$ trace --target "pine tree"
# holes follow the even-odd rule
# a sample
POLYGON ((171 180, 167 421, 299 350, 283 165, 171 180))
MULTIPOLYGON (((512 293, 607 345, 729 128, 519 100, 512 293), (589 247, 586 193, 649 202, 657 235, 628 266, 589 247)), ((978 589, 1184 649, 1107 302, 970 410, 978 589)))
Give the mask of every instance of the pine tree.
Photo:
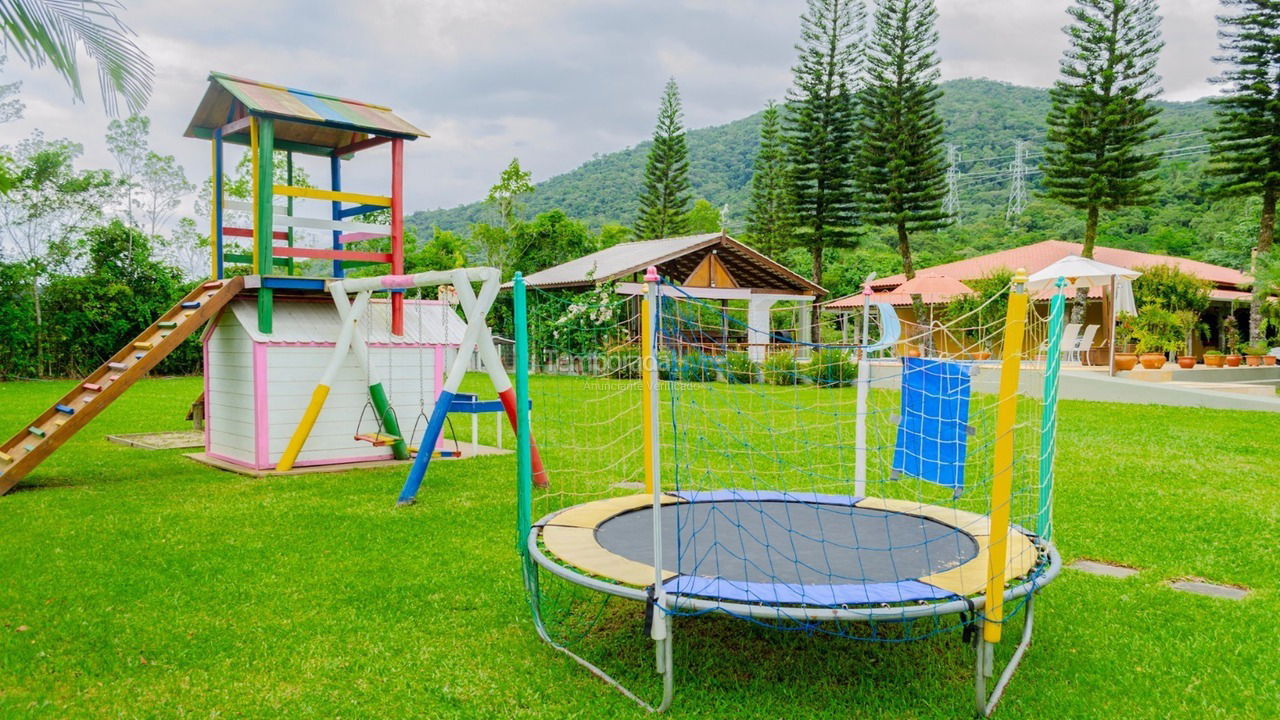
MULTIPOLYGON (((1162 46, 1155 0, 1075 0, 1068 12, 1073 21, 1065 29, 1070 43, 1060 64, 1062 76, 1050 90, 1051 106, 1046 119, 1048 128, 1044 167, 1045 195, 1087 213, 1082 256, 1093 257, 1100 211, 1145 204, 1152 199, 1157 155, 1143 151, 1143 145, 1161 136, 1155 119, 1160 110, 1152 102, 1160 93, 1156 64, 1162 46)), ((1083 316, 1087 291, 1079 290, 1071 313, 1076 322, 1083 316)))
POLYGON ((778 106, 771 100, 763 113, 760 134, 760 147, 754 160, 750 200, 747 216, 747 230, 755 247, 769 257, 790 246, 793 220, 788 171, 778 106))
POLYGON ((860 96, 860 154, 858 185, 865 220, 872 224, 894 226, 906 278, 915 277, 909 233, 940 229, 951 222, 942 205, 947 193, 946 175, 948 167, 943 142, 943 123, 936 107, 942 92, 938 86, 936 11, 933 0, 880 0, 875 13, 874 26, 867 54, 867 86, 860 96))
MULTIPOLYGON (((1228 85, 1222 96, 1210 99, 1215 107, 1216 125, 1209 129, 1211 152, 1210 173, 1220 178, 1214 193, 1220 196, 1261 196, 1262 212, 1256 247, 1259 257, 1267 258, 1272 250, 1275 232, 1277 195, 1280 190, 1280 0, 1223 0, 1225 5, 1240 9, 1238 14, 1218 17, 1223 54, 1214 60, 1226 66, 1222 74, 1213 81, 1228 85)), ((1261 341, 1263 296, 1256 287, 1250 308, 1250 341, 1261 341)))
POLYGON ((854 246, 856 217, 855 190, 856 123, 854 99, 860 68, 860 48, 866 15, 861 0, 807 0, 807 10, 801 18, 801 44, 795 46, 801 57, 793 68, 794 86, 788 93, 789 102, 784 127, 795 220, 794 243, 811 251, 813 282, 821 284, 825 249, 854 246))
POLYGON ((679 92, 675 79, 671 78, 667 83, 661 100, 657 123, 647 161, 644 188, 639 201, 640 206, 634 232, 638 240, 679 236, 687 232, 691 196, 688 175, 689 165, 679 92))

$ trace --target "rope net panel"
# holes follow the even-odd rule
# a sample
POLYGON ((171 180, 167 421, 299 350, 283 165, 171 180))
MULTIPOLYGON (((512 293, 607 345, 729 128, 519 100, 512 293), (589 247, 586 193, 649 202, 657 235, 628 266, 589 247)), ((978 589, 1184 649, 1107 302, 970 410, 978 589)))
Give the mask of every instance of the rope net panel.
POLYGON ((888 642, 918 639, 983 621, 1005 623, 1017 615, 1025 599, 1013 596, 993 618, 981 604, 990 580, 988 548, 1005 556, 1003 586, 1035 585, 1049 563, 1043 547, 1050 530, 1056 344, 1050 343, 1050 302, 1032 301, 1017 327, 1008 325, 1009 289, 938 313, 901 320, 891 307, 814 315, 809 305, 774 307, 765 327, 750 327, 748 301, 696 298, 697 291, 663 284, 653 315, 658 402, 655 437, 660 511, 645 481, 642 302, 604 286, 584 294, 528 289, 529 392, 550 488, 533 492, 532 531, 519 540, 548 562, 526 563, 531 601, 554 643, 573 644, 597 624, 616 617, 604 608, 610 594, 653 599, 654 611, 681 616, 727 614, 769 627, 888 642), (1002 372, 1001 358, 1019 344, 1012 374, 1002 372), (991 523, 1007 512, 1007 537, 991 523), (1009 481, 1009 494, 997 493, 999 474, 1009 481), (1009 407, 1001 413, 1002 382, 1009 407), (1002 437, 1009 456, 1000 463, 1002 437))

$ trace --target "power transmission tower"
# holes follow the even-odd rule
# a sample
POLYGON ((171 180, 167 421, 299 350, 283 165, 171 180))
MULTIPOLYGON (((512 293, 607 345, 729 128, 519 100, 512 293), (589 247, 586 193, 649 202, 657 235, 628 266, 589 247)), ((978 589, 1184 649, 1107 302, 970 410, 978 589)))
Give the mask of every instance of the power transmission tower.
POLYGON ((1015 158, 1009 168, 1011 180, 1006 216, 1006 220, 1011 220, 1021 215, 1027 204, 1026 177, 1027 173, 1026 160, 1027 152, 1027 141, 1018 139, 1015 146, 1015 158))
POLYGON ((958 190, 958 166, 960 159, 960 153, 957 146, 953 144, 947 144, 947 159, 948 167, 946 175, 947 187, 947 193, 943 205, 943 210, 956 224, 960 224, 960 206, 958 190))

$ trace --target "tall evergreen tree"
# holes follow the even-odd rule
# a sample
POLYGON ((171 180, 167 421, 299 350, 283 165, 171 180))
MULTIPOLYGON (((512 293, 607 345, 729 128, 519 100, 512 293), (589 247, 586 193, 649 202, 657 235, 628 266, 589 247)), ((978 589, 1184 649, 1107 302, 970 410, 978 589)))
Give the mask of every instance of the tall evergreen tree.
POLYGON ((854 227, 856 223, 855 187, 856 125, 854 96, 860 71, 861 46, 866 13, 861 0, 807 0, 807 9, 801 18, 801 43, 796 46, 800 59, 793 68, 794 86, 788 93, 789 104, 784 128, 795 216, 794 243, 811 251, 813 282, 822 283, 824 250, 855 245, 854 227))
MULTIPOLYGON (((1068 12, 1073 21, 1065 29, 1070 43, 1060 63, 1061 77, 1050 90, 1051 106, 1046 119, 1048 128, 1044 167, 1044 182, 1047 196, 1087 213, 1082 256, 1092 258, 1100 211, 1149 203, 1153 194, 1153 171, 1158 163, 1157 155, 1143 151, 1143 145, 1161 136, 1155 119, 1160 110, 1152 102, 1160 93, 1156 64, 1162 46, 1155 0, 1074 0, 1068 12)), ((1086 296, 1082 288, 1073 305, 1073 321, 1082 318, 1086 296)))
MULTIPOLYGON (((1226 66, 1222 74, 1213 80, 1227 86, 1222 96, 1213 98, 1217 123, 1210 129, 1211 161, 1210 173, 1220 178, 1215 190, 1219 196, 1261 196, 1262 212, 1256 246, 1258 256, 1267 257, 1271 253, 1275 236, 1277 195, 1280 190, 1280 0, 1223 0, 1225 5, 1239 9, 1238 14, 1218 16, 1223 55, 1214 60, 1226 66)), ((1250 308, 1250 340, 1262 340, 1262 317, 1263 295, 1256 287, 1250 308)))
POLYGON ((747 216, 747 231, 755 247, 769 257, 790 246, 793 222, 791 194, 785 149, 783 143, 780 114, 777 104, 770 100, 763 114, 760 132, 760 146, 754 161, 750 199, 747 216))
POLYGON ((689 165, 679 92, 675 79, 671 78, 667 83, 661 100, 657 123, 647 161, 644 188, 639 201, 640 206, 634 232, 638 240, 678 236, 687 233, 691 196, 688 175, 689 165))
POLYGON ((905 273, 909 279, 915 276, 909 233, 939 229, 951 221, 942 204, 947 192, 946 179, 947 166, 943 140, 943 123, 936 106, 942 92, 938 86, 936 11, 933 0, 880 0, 875 11, 874 26, 867 53, 867 85, 860 97, 860 159, 857 179, 864 217, 871 224, 894 226, 905 273))

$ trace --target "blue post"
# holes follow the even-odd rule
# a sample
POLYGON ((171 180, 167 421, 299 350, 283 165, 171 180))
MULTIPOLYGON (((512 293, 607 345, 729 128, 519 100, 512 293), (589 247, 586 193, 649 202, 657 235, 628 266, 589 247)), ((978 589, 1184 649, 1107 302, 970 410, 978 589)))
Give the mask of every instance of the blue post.
MULTIPOLYGON (((330 155, 331 189, 335 191, 341 191, 341 171, 340 167, 341 159, 336 155, 330 155)), ((335 279, 344 277, 344 273, 341 259, 334 259, 332 265, 332 275, 335 279)), ((332 219, 336 221, 342 219, 342 213, 341 202, 334 200, 331 204, 332 212, 332 219)), ((333 230, 332 235, 332 249, 341 251, 342 245, 340 238, 341 234, 340 230, 333 230)))
POLYGON ((529 355, 526 298, 526 288, 522 273, 516 272, 513 278, 513 319, 515 339, 515 354, 514 359, 516 378, 515 384, 517 425, 516 430, 517 456, 517 550, 523 556, 528 555, 526 542, 531 526, 532 465, 531 448, 531 435, 529 413, 529 355))
POLYGON ((1049 343, 1047 349, 1046 366, 1042 399, 1042 410, 1039 477, 1040 492, 1037 519, 1037 534, 1048 541, 1052 537, 1052 502, 1053 468, 1056 440, 1056 408, 1060 367, 1060 348, 1065 302, 1064 288, 1066 284, 1065 278, 1059 278, 1056 284, 1058 291, 1051 300, 1049 323, 1049 343))
POLYGON ((418 442, 418 451, 397 502, 398 506, 414 504, 416 495, 424 477, 437 441, 440 436, 454 393, 443 389, 437 398, 424 435, 418 442))

